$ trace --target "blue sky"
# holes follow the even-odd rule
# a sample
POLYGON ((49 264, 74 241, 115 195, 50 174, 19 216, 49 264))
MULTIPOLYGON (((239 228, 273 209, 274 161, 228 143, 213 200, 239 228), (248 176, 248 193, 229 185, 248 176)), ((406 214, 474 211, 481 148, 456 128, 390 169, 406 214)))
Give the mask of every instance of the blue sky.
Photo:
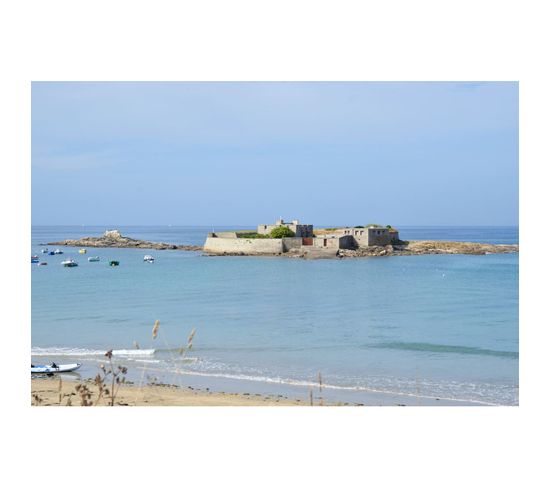
POLYGON ((64 224, 109 225, 165 224, 180 225, 250 225, 272 221, 280 216, 318 225, 359 225, 373 222, 396 225, 518 225, 518 83, 502 83, 272 82, 198 83, 180 82, 33 82, 32 87, 32 221, 33 225, 64 224))

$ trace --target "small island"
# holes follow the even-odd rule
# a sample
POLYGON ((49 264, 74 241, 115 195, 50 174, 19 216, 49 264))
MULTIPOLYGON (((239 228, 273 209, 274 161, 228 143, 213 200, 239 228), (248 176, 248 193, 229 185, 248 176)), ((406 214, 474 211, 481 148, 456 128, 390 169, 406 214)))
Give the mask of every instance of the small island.
POLYGON ((208 234, 204 246, 192 245, 183 245, 144 241, 124 236, 117 230, 108 230, 102 236, 52 242, 47 244, 77 247, 129 248, 144 249, 196 251, 203 251, 206 256, 277 256, 312 259, 325 258, 350 258, 384 256, 442 254, 461 254, 480 255, 500 253, 514 253, 519 251, 519 245, 511 245, 432 240, 410 241, 400 239, 398 230, 390 226, 382 226, 374 224, 363 226, 314 229, 311 224, 301 224, 296 220, 287 223, 280 219, 274 224, 260 224, 255 231, 212 232, 208 234))

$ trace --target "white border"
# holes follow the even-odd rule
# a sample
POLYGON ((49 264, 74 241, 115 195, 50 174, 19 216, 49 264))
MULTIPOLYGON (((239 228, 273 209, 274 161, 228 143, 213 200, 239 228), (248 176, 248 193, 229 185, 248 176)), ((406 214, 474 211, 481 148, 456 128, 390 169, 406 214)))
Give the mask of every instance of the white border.
POLYGON ((549 88, 545 50, 549 40, 543 4, 499 1, 393 1, 389 2, 257 1, 158 2, 101 0, 96 2, 52 1, 13 2, 2 7, 0 35, 7 76, 2 79, 2 189, 4 293, 4 361, 12 367, 3 397, 5 479, 15 475, 43 488, 68 483, 88 485, 102 483, 136 486, 180 484, 259 486, 370 484, 377 487, 418 484, 425 486, 515 486, 548 480, 538 439, 548 434, 546 357, 548 348, 548 314, 542 305, 548 295, 546 246, 548 221, 544 212, 547 190, 549 88), (520 408, 498 408, 240 409, 30 409, 29 386, 27 371, 30 340, 30 277, 25 266, 30 233, 30 80, 314 80, 520 80, 521 126, 521 291, 520 408), (63 458, 38 455, 63 450, 63 458))

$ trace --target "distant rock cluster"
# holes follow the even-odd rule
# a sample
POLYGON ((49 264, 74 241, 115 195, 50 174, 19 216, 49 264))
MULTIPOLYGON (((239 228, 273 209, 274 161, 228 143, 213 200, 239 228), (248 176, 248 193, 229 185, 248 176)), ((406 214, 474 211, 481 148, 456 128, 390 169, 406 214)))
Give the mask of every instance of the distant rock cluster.
POLYGON ((340 249, 337 254, 342 257, 359 257, 378 256, 401 255, 450 254, 459 254, 480 255, 502 253, 512 253, 519 252, 519 245, 488 244, 467 242, 445 241, 401 241, 399 245, 374 246, 352 250, 348 250, 340 249))
POLYGON ((203 250, 202 246, 190 245, 179 245, 173 244, 152 242, 125 237, 117 230, 109 230, 99 237, 85 237, 75 240, 67 240, 48 243, 48 245, 59 245, 77 247, 94 247, 117 248, 136 248, 162 250, 175 250, 198 251, 203 250))

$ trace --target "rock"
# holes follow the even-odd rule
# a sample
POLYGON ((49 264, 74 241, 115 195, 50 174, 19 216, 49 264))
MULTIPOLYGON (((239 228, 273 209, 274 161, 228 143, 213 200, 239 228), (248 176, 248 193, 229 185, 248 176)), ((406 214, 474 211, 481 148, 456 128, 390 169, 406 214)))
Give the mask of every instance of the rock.
POLYGON ((116 230, 107 230, 106 232, 105 230, 104 237, 106 238, 117 239, 121 239, 122 237, 120 231, 116 230))
POLYGON ((337 256, 341 258, 358 257, 369 257, 388 256, 411 255, 440 254, 461 254, 482 255, 494 253, 512 253, 519 252, 519 245, 501 245, 463 242, 441 241, 402 241, 396 245, 361 247, 355 250, 349 249, 340 249, 337 256))
POLYGON ((173 244, 152 242, 134 239, 124 236, 117 230, 108 230, 100 237, 85 237, 75 240, 68 240, 48 243, 48 245, 60 245, 76 247, 134 248, 145 249, 199 251, 203 249, 202 246, 188 245, 177 245, 173 244))

